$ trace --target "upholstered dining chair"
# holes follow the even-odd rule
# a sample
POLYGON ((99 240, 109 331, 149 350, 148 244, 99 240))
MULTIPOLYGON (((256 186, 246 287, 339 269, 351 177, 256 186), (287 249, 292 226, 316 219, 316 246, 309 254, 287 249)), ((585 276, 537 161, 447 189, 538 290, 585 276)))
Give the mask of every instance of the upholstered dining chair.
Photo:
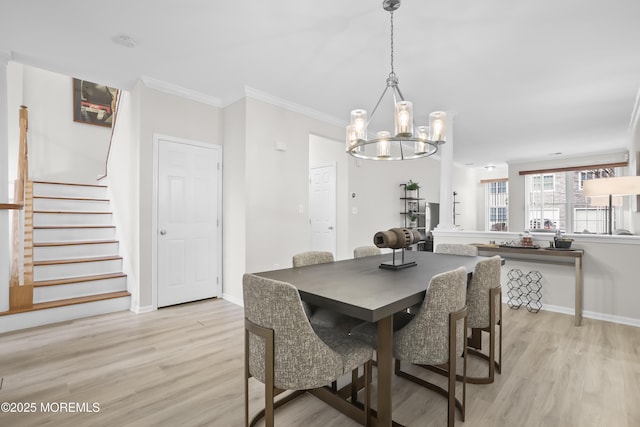
MULTIPOLYGON (((303 301, 303 306, 307 315, 314 326, 338 328, 348 334, 352 327, 359 324, 363 321, 333 311, 325 308, 316 307, 303 301)), ((334 262, 334 257, 331 252, 323 251, 309 251, 296 254, 292 258, 293 267, 302 267, 317 264, 334 262)))
POLYGON ((293 267, 300 267, 309 265, 332 262, 336 261, 332 252, 324 251, 307 251, 301 253, 295 254, 292 258, 292 263, 293 267))
POLYGON ((305 315, 297 289, 290 284, 245 273, 243 277, 243 291, 245 318, 245 426, 252 426, 264 416, 267 427, 274 426, 274 410, 308 390, 323 387, 336 380, 343 375, 364 365, 364 409, 361 420, 363 424, 369 425, 371 359, 373 354, 373 347, 329 328, 312 327, 305 315), (249 421, 249 377, 254 377, 265 385, 265 409, 249 421), (274 397, 287 390, 296 391, 277 401, 274 397))
MULTIPOLYGON (((326 251, 307 251, 293 255, 292 260, 292 267, 300 267, 317 264, 333 262, 335 261, 333 253, 326 251)), ((303 301, 303 306, 307 317, 311 318, 315 309, 316 308, 303 301)))
POLYGON ((500 280, 502 259, 497 255, 477 263, 467 290, 467 308, 468 314, 467 327, 478 334, 480 341, 482 332, 487 332, 489 336, 489 345, 488 354, 478 351, 481 342, 477 343, 473 340, 473 335, 468 341, 467 354, 478 356, 488 361, 489 369, 487 377, 467 377, 467 383, 485 384, 494 382, 494 371, 501 373, 502 355, 502 297, 500 280), (498 346, 498 359, 496 362, 496 329, 499 325, 498 346))
MULTIPOLYGON (((401 312, 394 317, 394 344, 395 374, 437 392, 448 398, 448 426, 455 425, 455 407, 459 408, 463 422, 465 417, 466 387, 466 358, 463 358, 462 381, 462 400, 456 399, 456 360, 465 351, 466 309, 465 302, 466 298, 467 274, 464 266, 454 270, 436 275, 431 279, 422 304, 417 314, 411 315, 401 312), (402 362, 423 366, 446 366, 449 373, 447 390, 401 369, 402 362)), ((377 343, 377 326, 372 323, 364 323, 352 329, 352 336, 361 339, 374 347, 377 343)))
POLYGON ((355 248, 354 248, 353 252, 354 256, 354 258, 358 258, 370 256, 381 255, 381 249, 375 246, 360 246, 355 248))
POLYGON ((449 254, 453 255, 472 256, 478 256, 478 249, 476 246, 465 244, 442 243, 435 246, 434 253, 449 254))

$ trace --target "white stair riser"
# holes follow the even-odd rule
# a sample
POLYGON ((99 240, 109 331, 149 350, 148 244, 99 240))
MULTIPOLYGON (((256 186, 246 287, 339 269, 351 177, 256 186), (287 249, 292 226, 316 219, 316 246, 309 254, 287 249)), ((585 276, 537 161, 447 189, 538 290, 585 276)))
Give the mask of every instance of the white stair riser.
POLYGON ((34 287, 33 293, 34 303, 39 303, 81 297, 127 290, 126 276, 119 278, 115 278, 77 283, 69 284, 38 287, 34 287))
POLYGON ((72 241, 70 242, 79 241, 104 240, 111 240, 115 239, 115 229, 112 227, 108 227, 104 228, 82 228, 60 229, 33 229, 33 239, 34 243, 46 243, 72 241))
POLYGON ((111 211, 109 202, 105 200, 104 201, 90 200, 77 200, 73 199, 69 200, 61 199, 35 198, 33 200, 33 207, 34 211, 44 210, 47 211, 71 211, 94 212, 107 212, 111 211))
POLYGON ((33 195, 36 196, 63 197, 77 197, 88 198, 107 199, 107 191, 106 187, 100 187, 76 185, 55 184, 49 183, 37 183, 33 182, 33 195))
POLYGON ((34 261, 42 261, 96 257, 117 256, 119 248, 117 241, 112 243, 85 244, 57 246, 33 247, 33 257, 34 261))
POLYGON ((0 324, 0 333, 2 333, 44 325, 103 314, 129 310, 131 306, 131 296, 98 301, 82 304, 77 304, 44 310, 38 310, 3 316, 3 320, 0 324))
POLYGON ((122 271, 122 262, 119 258, 115 260, 96 261, 47 265, 34 266, 34 281, 43 281, 94 275, 117 273, 122 271))
POLYGON ((52 213, 34 212, 33 224, 35 227, 40 226, 72 225, 112 225, 112 214, 108 213, 83 214, 61 213, 52 213))

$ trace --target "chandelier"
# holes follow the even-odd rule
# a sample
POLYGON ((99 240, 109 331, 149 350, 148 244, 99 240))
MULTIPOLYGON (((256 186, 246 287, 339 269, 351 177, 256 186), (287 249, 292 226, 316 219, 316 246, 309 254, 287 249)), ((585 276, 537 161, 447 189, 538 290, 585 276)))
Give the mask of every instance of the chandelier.
POLYGON ((386 86, 373 110, 367 119, 367 110, 359 109, 351 111, 350 122, 346 129, 346 148, 348 153, 357 158, 373 160, 402 160, 413 159, 430 156, 436 153, 440 144, 446 142, 446 113, 441 111, 432 112, 429 116, 429 126, 415 126, 413 118, 413 104, 409 101, 405 100, 398 85, 398 79, 394 71, 394 29, 393 12, 400 7, 400 0, 383 0, 383 9, 390 12, 391 70, 386 80, 386 86), (395 127, 393 134, 387 130, 371 131, 370 126, 377 110, 380 106, 383 99, 389 91, 393 96, 393 115, 395 127))

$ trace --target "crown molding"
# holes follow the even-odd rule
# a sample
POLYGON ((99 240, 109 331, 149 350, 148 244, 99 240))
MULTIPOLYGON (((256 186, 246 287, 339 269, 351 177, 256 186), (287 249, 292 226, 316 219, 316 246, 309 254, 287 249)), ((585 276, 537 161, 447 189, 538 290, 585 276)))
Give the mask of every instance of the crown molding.
POLYGON ((320 121, 340 127, 346 126, 346 121, 310 108, 275 96, 251 87, 245 85, 245 97, 265 102, 278 107, 316 119, 320 121))
POLYGON ((176 85, 144 76, 141 79, 144 84, 148 87, 159 91, 178 96, 215 107, 222 108, 222 102, 219 98, 213 97, 176 85))
POLYGON ((7 51, 0 49, 0 63, 7 64, 12 59, 12 55, 10 51, 7 51))

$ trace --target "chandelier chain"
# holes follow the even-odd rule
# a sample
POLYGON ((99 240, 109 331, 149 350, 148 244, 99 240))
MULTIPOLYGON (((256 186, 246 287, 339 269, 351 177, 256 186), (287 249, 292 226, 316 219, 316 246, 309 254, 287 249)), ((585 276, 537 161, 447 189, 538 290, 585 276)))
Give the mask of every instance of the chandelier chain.
POLYGON ((390 36, 391 41, 390 45, 391 49, 390 48, 391 60, 391 74, 395 76, 394 67, 394 28, 393 11, 391 11, 390 14, 390 36))

